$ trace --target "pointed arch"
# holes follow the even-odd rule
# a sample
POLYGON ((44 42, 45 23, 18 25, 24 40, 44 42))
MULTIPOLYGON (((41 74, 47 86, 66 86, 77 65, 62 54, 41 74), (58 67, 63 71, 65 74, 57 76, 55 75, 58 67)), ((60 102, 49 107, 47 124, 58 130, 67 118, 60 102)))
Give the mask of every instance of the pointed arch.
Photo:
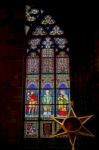
POLYGON ((68 41, 65 36, 63 31, 57 24, 53 17, 49 15, 45 15, 44 11, 39 9, 37 9, 32 6, 27 5, 26 8, 26 21, 25 30, 27 41, 27 50, 26 69, 26 73, 25 96, 25 112, 24 133, 24 137, 31 138, 47 138, 52 134, 53 134, 58 127, 56 125, 51 119, 51 115, 53 115, 63 117, 67 115, 68 115, 70 102, 70 77, 69 56, 69 52, 68 41))

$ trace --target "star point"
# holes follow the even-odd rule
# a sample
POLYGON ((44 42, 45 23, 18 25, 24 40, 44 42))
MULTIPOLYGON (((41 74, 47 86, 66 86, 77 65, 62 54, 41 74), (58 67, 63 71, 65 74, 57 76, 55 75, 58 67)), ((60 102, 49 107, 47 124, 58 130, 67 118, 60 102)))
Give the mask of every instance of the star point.
POLYGON ((60 125, 60 127, 56 133, 50 137, 53 137, 51 138, 56 137, 68 137, 71 145, 72 145, 72 149, 74 149, 74 145, 77 137, 77 135, 89 136, 94 137, 94 136, 84 125, 87 121, 91 119, 94 115, 90 115, 86 116, 78 117, 74 111, 72 107, 70 107, 70 111, 68 115, 69 116, 63 117, 65 118, 57 117, 51 117, 54 121, 60 125))

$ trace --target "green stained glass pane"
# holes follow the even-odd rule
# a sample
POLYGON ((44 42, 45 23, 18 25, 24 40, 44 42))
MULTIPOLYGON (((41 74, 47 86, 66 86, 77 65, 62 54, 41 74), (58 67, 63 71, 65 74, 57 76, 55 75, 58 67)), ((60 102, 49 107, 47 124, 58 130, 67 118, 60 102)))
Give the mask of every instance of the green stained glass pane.
POLYGON ((59 116, 64 117, 62 116, 67 116, 70 110, 70 89, 57 89, 56 92, 56 105, 57 103, 56 108, 56 115, 59 116))
POLYGON ((70 89, 57 89, 56 92, 56 104, 62 104, 63 105, 71 103, 70 102, 70 89))
POLYGON ((50 89, 43 89, 45 90, 41 90, 41 98, 40 101, 41 99, 40 103, 43 104, 54 104, 54 90, 50 89))
POLYGON ((40 117, 44 120, 51 120, 51 115, 54 115, 54 105, 48 104, 47 103, 43 105, 40 105, 40 117))

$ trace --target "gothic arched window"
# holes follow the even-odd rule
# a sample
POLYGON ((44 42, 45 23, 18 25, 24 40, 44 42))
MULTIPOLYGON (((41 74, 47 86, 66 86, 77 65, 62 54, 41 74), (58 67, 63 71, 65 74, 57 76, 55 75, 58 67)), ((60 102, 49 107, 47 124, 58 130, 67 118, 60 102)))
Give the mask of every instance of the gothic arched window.
POLYGON ((29 138, 47 138, 52 134, 58 129, 58 127, 51 119, 51 115, 63 117, 67 115, 68 115, 70 102, 70 78, 69 55, 68 41, 65 37, 64 33, 56 23, 54 19, 49 15, 46 15, 46 14, 43 10, 37 9, 31 6, 27 5, 26 8, 26 15, 25 30, 27 42, 27 48, 26 69, 26 73, 25 96, 25 109, 24 132, 24 137, 29 138))

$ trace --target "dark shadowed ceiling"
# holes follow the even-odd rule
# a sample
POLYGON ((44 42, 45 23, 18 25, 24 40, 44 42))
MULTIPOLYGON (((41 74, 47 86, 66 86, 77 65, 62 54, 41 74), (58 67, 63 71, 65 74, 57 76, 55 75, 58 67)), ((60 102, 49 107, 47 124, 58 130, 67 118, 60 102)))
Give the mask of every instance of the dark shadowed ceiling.
MULTIPOLYGON (((47 13, 53 16, 53 17, 59 25, 64 31, 68 39, 70 44, 71 54, 72 55, 74 60, 81 63, 86 61, 88 58, 89 53, 95 49, 95 40, 96 32, 97 34, 99 28, 98 25, 98 8, 97 8, 95 3, 89 4, 85 3, 80 3, 72 2, 65 0, 31 0, 19 1, 21 0, 7 1, 4 0, 0 2, 1 15, 0 18, 0 26, 8 26, 10 23, 10 27, 12 27, 13 32, 25 33, 24 32, 24 18, 25 4, 33 4, 36 8, 40 8, 46 11, 46 13, 47 13)), ((77 62, 76 65, 78 64, 77 62)))

